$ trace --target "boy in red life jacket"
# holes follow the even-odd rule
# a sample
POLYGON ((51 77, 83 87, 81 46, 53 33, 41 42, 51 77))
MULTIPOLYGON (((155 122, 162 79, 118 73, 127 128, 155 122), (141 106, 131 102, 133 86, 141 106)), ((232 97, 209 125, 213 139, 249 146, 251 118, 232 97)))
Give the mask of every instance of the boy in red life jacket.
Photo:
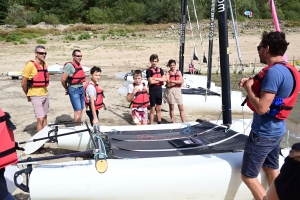
MULTIPOLYGON (((40 45, 35 47, 35 59, 27 62, 24 68, 22 81, 21 84, 23 90, 27 97, 27 101, 32 103, 32 104, 37 122, 36 128, 37 132, 43 129, 47 124, 47 115, 49 111, 49 99, 47 87, 49 84, 49 74, 47 69, 47 65, 45 60, 47 53, 45 47, 40 45)), ((39 150, 40 153, 44 153, 47 151, 42 146, 39 150)))
POLYGON ((128 85, 128 93, 126 98, 128 102, 132 102, 132 119, 135 125, 147 125, 148 123, 148 117, 147 108, 149 105, 149 92, 146 86, 142 81, 142 71, 140 70, 135 70, 133 74, 134 83, 128 85))
POLYGON ((245 78, 240 81, 239 86, 244 88, 247 92, 248 100, 247 105, 254 110, 253 116, 253 120, 249 137, 245 144, 241 175, 243 181, 251 191, 255 199, 262 199, 266 195, 266 191, 260 183, 257 178, 261 168, 267 173, 269 186, 279 174, 279 166, 278 162, 280 149, 280 142, 286 130, 286 120, 298 97, 299 85, 299 74, 295 68, 288 66, 282 57, 285 53, 289 44, 286 40, 284 32, 263 32, 261 40, 257 49, 261 64, 269 65, 254 77, 245 78))
POLYGON ((63 86, 65 90, 65 94, 69 96, 72 106, 74 110, 74 121, 77 122, 81 122, 82 118, 82 112, 84 108, 84 91, 83 84, 85 81, 85 74, 80 63, 81 63, 82 57, 82 53, 80 50, 76 49, 72 52, 73 61, 65 63, 62 74, 61 79, 62 86, 63 86))
POLYGON ((97 82, 99 82, 101 75, 101 68, 95 66, 91 68, 90 73, 91 81, 85 84, 84 89, 84 97, 86 109, 86 113, 88 116, 90 120, 90 122, 92 126, 98 124, 99 120, 99 109, 100 109, 104 106, 103 99, 103 91, 104 91, 103 87, 97 84, 97 82))
POLYGON ((176 69, 176 61, 172 59, 168 61, 168 65, 170 68, 166 76, 167 80, 166 84, 167 82, 166 88, 164 92, 164 99, 168 102, 169 106, 169 112, 171 119, 174 124, 175 121, 174 108, 174 104, 177 104, 182 122, 186 122, 185 118, 181 90, 181 86, 184 81, 183 80, 182 75, 180 71, 176 69))
POLYGON ((148 68, 146 72, 146 76, 148 81, 149 88, 150 102, 150 124, 153 124, 154 120, 154 114, 156 110, 157 122, 159 125, 161 122, 161 114, 162 94, 162 86, 166 80, 166 76, 165 76, 163 71, 161 68, 157 67, 157 65, 159 61, 158 57, 156 54, 152 54, 149 59, 151 64, 150 68, 148 68))

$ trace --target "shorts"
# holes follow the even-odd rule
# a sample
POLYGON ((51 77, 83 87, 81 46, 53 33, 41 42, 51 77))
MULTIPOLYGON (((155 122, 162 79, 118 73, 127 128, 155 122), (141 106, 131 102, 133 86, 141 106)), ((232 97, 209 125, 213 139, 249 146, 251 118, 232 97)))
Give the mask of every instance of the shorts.
POLYGON ((282 137, 282 136, 275 137, 271 138, 267 138, 259 136, 259 135, 254 133, 251 131, 245 145, 242 165, 241 172, 241 174, 249 178, 256 178, 258 175, 262 166, 270 168, 275 170, 279 168, 279 164, 278 162, 280 150, 280 144, 282 137))
POLYGON ((164 92, 164 97, 163 95, 164 100, 166 100, 168 104, 175 104, 182 105, 183 103, 181 91, 181 88, 177 87, 174 87, 170 88, 166 88, 164 92))
POLYGON ((36 119, 37 118, 43 118, 48 115, 49 109, 49 99, 48 95, 44 96, 31 96, 30 99, 32 103, 34 110, 36 119))
POLYGON ((74 111, 76 111, 83 110, 84 108, 84 89, 82 85, 82 87, 74 88, 69 86, 68 89, 68 91, 71 103, 73 107, 74 111))
POLYGON ((150 93, 150 98, 149 96, 150 100, 150 107, 154 107, 156 105, 162 105, 162 93, 158 93, 158 92, 156 93, 150 93))
POLYGON ((189 68, 189 72, 194 72, 194 68, 189 68))
POLYGON ((135 124, 147 124, 148 122, 148 116, 147 109, 140 111, 139 111, 135 109, 133 110, 132 111, 132 119, 135 124))

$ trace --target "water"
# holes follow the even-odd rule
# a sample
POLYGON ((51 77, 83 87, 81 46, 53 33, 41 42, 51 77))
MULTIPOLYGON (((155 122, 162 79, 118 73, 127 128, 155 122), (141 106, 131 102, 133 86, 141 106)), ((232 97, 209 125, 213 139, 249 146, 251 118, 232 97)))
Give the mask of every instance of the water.
MULTIPOLYGON (((287 147, 297 142, 300 142, 300 94, 297 101, 297 102, 293 109, 291 114, 287 120, 287 131, 282 141, 281 146, 283 147, 287 147)), ((246 77, 245 75, 237 74, 231 74, 231 86, 231 90, 241 91, 245 95, 247 94, 246 93, 244 89, 240 89, 238 86, 238 82, 239 82, 241 78, 246 77)), ((212 76, 212 80, 217 86, 221 86, 221 79, 220 74, 213 74, 212 76)))

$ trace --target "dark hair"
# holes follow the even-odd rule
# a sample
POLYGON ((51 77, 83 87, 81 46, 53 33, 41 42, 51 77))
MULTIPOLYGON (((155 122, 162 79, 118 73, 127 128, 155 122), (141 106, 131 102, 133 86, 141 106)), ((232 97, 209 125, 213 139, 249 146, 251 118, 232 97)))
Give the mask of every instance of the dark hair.
POLYGON ((46 49, 44 46, 40 45, 39 45, 35 47, 35 53, 38 52, 38 49, 46 49))
POLYGON ((171 58, 168 62, 167 66, 169 66, 173 63, 175 63, 176 66, 176 61, 172 59, 171 58))
POLYGON ((156 58, 158 62, 159 60, 158 55, 157 54, 153 54, 151 55, 149 61, 150 59, 150 62, 155 60, 156 58))
POLYGON ((79 49, 75 49, 74 51, 73 49, 72 56, 75 56, 76 54, 76 52, 81 52, 79 49))
POLYGON ((269 47, 269 51, 271 55, 276 56, 278 55, 283 56, 285 53, 289 44, 286 40, 284 32, 273 31, 269 32, 264 31, 262 34, 261 46, 267 47, 268 45, 269 47))
POLYGON ((142 77, 142 71, 140 70, 136 70, 133 72, 133 76, 136 75, 141 75, 142 77))
POLYGON ((96 72, 100 72, 101 74, 102 71, 100 67, 94 66, 93 66, 90 71, 90 73, 91 75, 95 73, 96 72))

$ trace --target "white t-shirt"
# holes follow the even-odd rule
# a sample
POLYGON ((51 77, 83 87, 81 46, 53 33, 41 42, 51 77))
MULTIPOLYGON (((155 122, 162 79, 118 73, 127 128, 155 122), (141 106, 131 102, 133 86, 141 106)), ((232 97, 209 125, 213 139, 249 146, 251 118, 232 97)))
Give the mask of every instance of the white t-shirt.
MULTIPOLYGON (((128 94, 134 93, 133 92, 134 88, 133 84, 129 84, 128 87, 128 94)), ((132 110, 144 111, 148 109, 146 108, 132 108, 132 110)), ((143 83, 142 82, 139 86, 138 84, 139 90, 141 90, 142 91, 144 87, 143 83)), ((134 100, 136 98, 134 95, 134 100)))
POLYGON ((93 96, 95 101, 97 100, 97 95, 96 90, 94 86, 95 85, 89 84, 86 89, 86 97, 89 102, 90 100, 90 95, 92 95, 93 96))

